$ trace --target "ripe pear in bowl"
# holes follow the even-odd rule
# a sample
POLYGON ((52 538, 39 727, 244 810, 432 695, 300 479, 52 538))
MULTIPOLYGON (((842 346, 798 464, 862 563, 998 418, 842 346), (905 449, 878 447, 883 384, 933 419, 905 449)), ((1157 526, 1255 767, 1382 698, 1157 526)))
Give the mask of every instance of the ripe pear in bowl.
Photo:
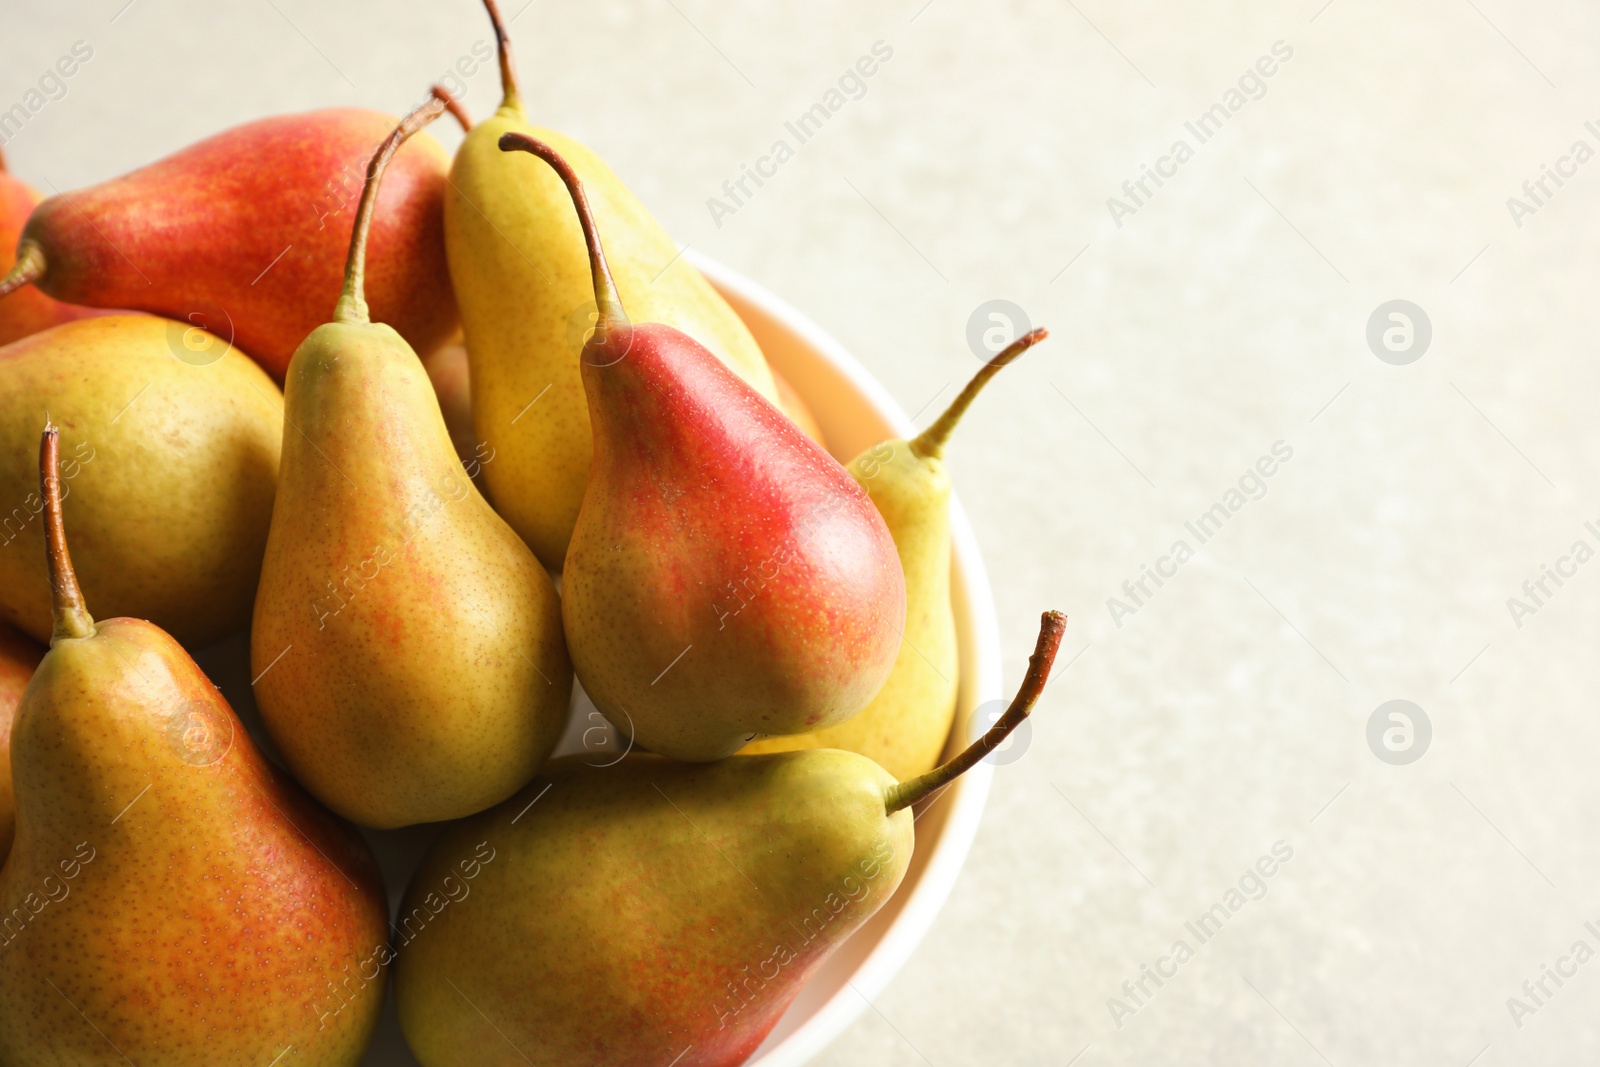
POLYGON ((754 1052, 812 973, 895 893, 911 859, 915 836, 911 806, 937 793, 992 751, 1026 717, 1044 687, 1064 629, 1065 616, 1046 612, 1029 672, 1007 712, 984 737, 932 773, 901 783, 867 758, 838 750, 808 750, 687 765, 651 755, 631 755, 619 762, 561 758, 506 804, 446 830, 416 873, 400 910, 395 981, 399 1017, 411 1049, 426 1067, 481 1067, 535 1063, 553 1067, 616 1067, 675 1062, 681 1067, 733 1067, 754 1052))
POLYGON ((756 735, 797 733, 845 720, 865 706, 890 674, 905 616, 905 583, 890 534, 866 493, 826 451, 689 335, 661 322, 630 322, 609 268, 598 225, 577 172, 553 147, 523 134, 506 133, 500 143, 505 152, 534 154, 564 182, 587 247, 598 319, 580 360, 594 441, 592 466, 563 570, 562 620, 578 678, 598 709, 650 751, 678 759, 702 762, 730 755, 756 735))
POLYGON ((282 396, 267 375, 233 345, 197 328, 147 315, 120 314, 69 322, 0 348, 0 617, 43 643, 52 633, 51 591, 45 565, 42 508, 32 461, 39 426, 48 414, 61 429, 64 509, 75 533, 79 579, 92 601, 110 615, 148 619, 194 649, 241 629, 248 621, 275 495, 282 438, 282 396))
POLYGON ((95 622, 75 577, 63 520, 55 427, 47 426, 38 458, 54 607, 50 647, 24 692, 10 741, 16 809, 16 840, 0 877, 0 1061, 20 1067, 66 1063, 95 1067, 140 1063, 182 1067, 273 1062, 293 1049, 295 1062, 322 1067, 355 1067, 368 1043, 383 1003, 389 950, 383 889, 374 861, 359 837, 327 815, 261 755, 221 694, 173 638, 151 623, 126 617, 95 622))

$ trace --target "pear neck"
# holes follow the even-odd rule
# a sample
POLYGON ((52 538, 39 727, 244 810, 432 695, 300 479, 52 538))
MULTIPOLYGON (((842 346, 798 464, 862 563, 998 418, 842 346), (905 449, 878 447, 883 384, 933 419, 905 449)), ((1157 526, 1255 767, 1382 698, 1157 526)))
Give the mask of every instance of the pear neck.
POLYGON ((957 756, 928 773, 890 787, 885 796, 886 813, 890 814, 913 805, 947 786, 997 748, 1031 712, 1049 679, 1049 673, 1058 652, 1067 621, 1066 616, 1056 610, 1043 613, 1035 650, 1029 661, 1028 671, 1008 709, 985 734, 957 756))
POLYGON ((48 418, 40 439, 39 470, 45 532, 47 564, 52 591, 53 625, 51 640, 52 647, 60 640, 92 637, 95 632, 94 622, 86 608, 70 557, 65 535, 59 474, 59 431, 48 418))
POLYGON ((410 137, 430 124, 448 109, 451 97, 435 86, 426 102, 405 116, 379 147, 369 163, 365 184, 352 233, 343 289, 334 311, 333 322, 362 325, 370 323, 370 314, 363 290, 367 249, 382 178, 393 157, 410 137))
POLYGON ((24 239, 18 245, 16 259, 12 268, 0 281, 0 298, 43 278, 47 269, 47 259, 43 248, 38 242, 31 239, 24 239))
POLYGON ((922 459, 940 459, 950 436, 970 406, 989 381, 1002 369, 1018 358, 1023 352, 1048 336, 1047 331, 1041 327, 1019 337, 998 354, 984 364, 953 401, 930 426, 910 442, 911 451, 922 459))
POLYGON ((581 181, 569 162, 545 142, 519 132, 507 132, 498 142, 502 151, 524 151, 539 157, 553 168, 566 186, 578 215, 590 259, 593 286, 597 310, 596 337, 607 337, 629 323, 607 262, 594 218, 581 181))

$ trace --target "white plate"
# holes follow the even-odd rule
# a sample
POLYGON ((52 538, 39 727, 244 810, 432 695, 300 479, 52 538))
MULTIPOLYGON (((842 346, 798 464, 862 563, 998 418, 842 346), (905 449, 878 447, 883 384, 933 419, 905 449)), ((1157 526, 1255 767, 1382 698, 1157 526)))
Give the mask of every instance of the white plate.
MULTIPOLYGON (((993 767, 981 762, 917 815, 915 853, 901 888, 888 905, 838 950, 806 986, 746 1067, 794 1067, 811 1062, 865 1010, 903 965, 925 935, 953 887, 976 832, 991 783, 993 767)), ((789 304, 737 273, 691 252, 689 257, 744 318, 769 359, 812 408, 835 456, 843 462, 884 438, 910 436, 910 420, 891 397, 842 346, 789 304)), ((961 675, 956 723, 967 724, 975 707, 1002 696, 999 637, 992 596, 973 532, 958 502, 952 501, 953 562, 952 589, 960 653, 961 675)), ((260 744, 265 740, 251 695, 247 638, 241 635, 202 652, 196 657, 231 702, 260 744)), ((408 881, 442 827, 426 826, 386 832, 363 831, 381 863, 393 914, 408 881)), ((417 1067, 399 1030, 391 997, 362 1067, 417 1067)), ((558 753, 584 751, 593 706, 576 686, 574 714, 558 753)), ((970 738, 952 738, 947 756, 970 738)))

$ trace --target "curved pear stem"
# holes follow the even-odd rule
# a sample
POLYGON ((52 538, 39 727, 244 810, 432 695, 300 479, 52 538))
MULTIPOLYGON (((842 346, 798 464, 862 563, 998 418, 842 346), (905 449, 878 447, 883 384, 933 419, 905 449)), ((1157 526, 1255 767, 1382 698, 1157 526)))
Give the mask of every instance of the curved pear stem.
POLYGON ((435 99, 442 100, 452 116, 462 128, 463 132, 471 132, 473 121, 470 114, 458 98, 441 84, 437 83, 430 87, 430 91, 435 99))
POLYGON ((497 40, 497 48, 503 92, 502 107, 510 107, 521 108, 520 92, 508 30, 501 16, 496 0, 483 0, 497 40))
POLYGON ((958 423, 984 386, 1003 368, 1015 360, 1024 352, 1048 336, 1047 329, 1038 328, 1018 338, 986 363, 936 421, 910 442, 911 451, 917 456, 930 459, 942 457, 945 444, 958 423))
POLYGON ((369 163, 364 187, 352 233, 343 289, 334 312, 333 321, 350 324, 366 324, 370 322, 369 309, 364 297, 364 281, 367 245, 383 175, 394 156, 408 139, 438 118, 449 106, 449 94, 443 94, 435 87, 427 101, 405 116, 379 147, 369 163))
POLYGON ((46 555, 53 602, 53 620, 52 647, 58 640, 92 637, 95 632, 93 620, 86 608, 67 547, 61 503, 59 468, 59 431, 48 418, 41 438, 39 460, 39 471, 46 541, 46 555))
POLYGON ((597 229, 581 182, 570 164, 546 143, 521 133, 509 132, 501 137, 498 143, 502 151, 525 151, 540 157, 555 170, 569 191, 578 215, 589 253, 598 317, 595 336, 603 336, 605 330, 627 325, 628 321, 606 260, 597 229))
POLYGON ((1046 685, 1066 627, 1067 617, 1057 610, 1043 613, 1035 651, 1030 658, 1027 673, 1010 705, 998 721, 980 738, 958 755, 930 772, 891 787, 885 797, 886 812, 890 814, 912 805, 948 785, 994 750, 1030 713, 1046 685))
POLYGON ((0 173, 8 173, 8 168, 5 156, 2 150, 0 151, 0 173))
POLYGON ((45 275, 47 267, 46 257, 43 248, 37 242, 30 239, 25 239, 18 245, 16 262, 11 270, 0 281, 0 298, 40 279, 45 275))

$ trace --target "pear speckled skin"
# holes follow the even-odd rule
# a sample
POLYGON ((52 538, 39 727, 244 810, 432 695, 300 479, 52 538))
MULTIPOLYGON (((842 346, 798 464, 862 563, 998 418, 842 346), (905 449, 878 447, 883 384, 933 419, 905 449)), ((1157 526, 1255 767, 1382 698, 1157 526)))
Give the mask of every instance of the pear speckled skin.
POLYGON ((826 448, 825 436, 815 415, 796 389, 774 369, 773 375, 779 397, 779 407, 806 435, 826 448))
MULTIPOLYGON (((24 227, 23 238, 41 246, 47 266, 37 288, 73 304, 143 310, 200 325, 232 339, 280 381, 296 347, 326 316, 337 297, 367 160, 396 123, 392 116, 362 109, 336 108, 259 119, 217 134, 126 175, 42 202, 24 227)), ((392 166, 372 236, 368 282, 373 319, 393 324, 419 352, 429 352, 450 336, 458 322, 443 245, 443 202, 449 157, 431 137, 412 140, 392 166)))
POLYGON ((640 1067, 731 1067, 750 1056, 818 965, 895 892, 913 852, 912 812, 885 813, 885 791, 896 783, 880 768, 856 754, 820 750, 691 766, 637 754, 614 766, 589 766, 577 758, 560 759, 507 804, 445 831, 419 869, 402 905, 401 922, 421 915, 395 966, 397 1006, 407 1041, 424 1067, 640 1067), (495 858, 479 868, 469 866, 482 842, 495 858))
MULTIPOLYGON (((33 286, 28 286, 0 300, 0 346, 68 321, 107 314, 103 311, 55 301, 33 286)), ((0 277, 9 271, 15 262, 15 250, 25 223, 34 208, 42 199, 38 193, 5 170, 4 160, 0 157, 0 277)))
POLYGON ((871 497, 894 539, 906 583, 906 622, 899 651, 889 679, 861 713, 835 726, 803 734, 757 739, 741 751, 754 754, 810 748, 841 748, 868 756, 903 781, 934 768, 943 750, 955 715, 959 676, 957 637, 950 597, 950 478, 941 458, 918 455, 907 440, 890 440, 872 447, 846 466, 871 497))
POLYGON ((143 620, 113 619, 97 624, 94 636, 58 639, 27 689, 12 733, 18 834, 0 881, 0 1058, 7 1067, 269 1064, 291 1046, 295 1064, 353 1067, 363 1055, 384 1000, 387 913, 377 866, 357 836, 331 820, 261 756, 221 695, 174 640, 143 620))
POLYGON ((0 623, 0 867, 4 864, 11 846, 14 824, 14 808, 10 756, 10 741, 15 713, 27 684, 44 652, 43 648, 9 627, 0 623))
POLYGON ((483 470, 488 492, 496 507, 552 571, 562 569, 588 476, 593 446, 578 359, 595 304, 583 237, 564 184, 540 161, 502 153, 496 144, 507 131, 525 132, 555 147, 581 176, 606 242, 607 256, 624 303, 634 321, 667 323, 695 338, 763 396, 777 403, 776 385, 757 344, 742 320, 689 262, 651 214, 594 153, 562 134, 532 126, 514 99, 468 133, 455 158, 445 202, 445 240, 470 355, 475 435, 495 451, 497 459, 483 470))
POLYGON ((668 326, 649 323, 616 330, 587 348, 582 369, 595 433, 594 464, 563 574, 563 618, 577 676, 598 709, 650 751, 688 761, 729 756, 755 735, 796 733, 832 724, 859 712, 882 686, 895 660, 905 619, 905 585, 893 540, 867 495, 832 457, 694 341, 668 326))
POLYGON ((317 328, 296 353, 288 374, 281 479, 253 618, 252 655, 256 697, 265 724, 287 763, 309 791, 338 813, 367 826, 392 827, 463 817, 502 801, 530 779, 552 752, 567 719, 571 679, 553 582, 534 556, 476 490, 454 451, 429 379, 415 353, 386 325, 335 323, 317 328))
POLYGON ((149 619, 191 647, 204 646, 247 624, 273 505, 282 436, 281 394, 265 373, 236 349, 204 365, 179 359, 185 327, 150 316, 116 315, 71 322, 0 348, 0 516, 0 617, 42 642, 51 636, 50 588, 46 574, 36 458, 38 434, 47 414, 61 427, 65 518, 73 531, 78 576, 87 597, 107 614, 149 619))

